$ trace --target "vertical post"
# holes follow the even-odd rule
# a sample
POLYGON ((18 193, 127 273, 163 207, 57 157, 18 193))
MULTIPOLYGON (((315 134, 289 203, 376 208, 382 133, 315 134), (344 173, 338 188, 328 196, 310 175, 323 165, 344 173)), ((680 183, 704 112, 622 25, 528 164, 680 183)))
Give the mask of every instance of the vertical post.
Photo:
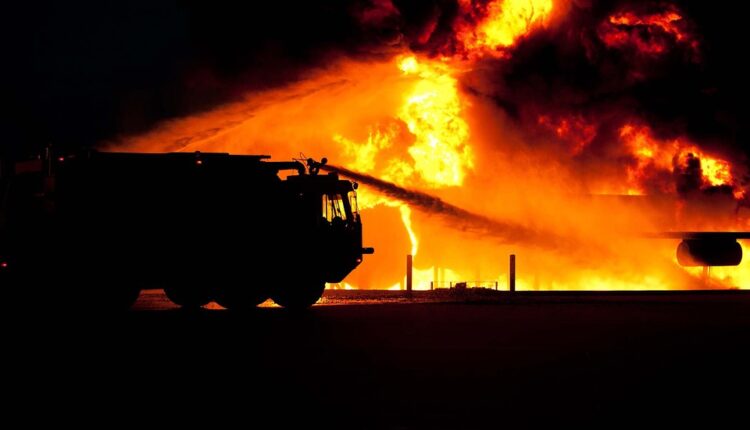
POLYGON ((515 283, 516 279, 515 280, 516 274, 516 258, 515 254, 511 254, 510 257, 510 265, 509 284, 509 288, 510 292, 515 292, 515 287, 516 287, 515 283))
POLYGON ((406 291, 410 293, 411 293, 412 289, 412 279, 413 257, 410 253, 408 256, 407 254, 406 267, 406 291))

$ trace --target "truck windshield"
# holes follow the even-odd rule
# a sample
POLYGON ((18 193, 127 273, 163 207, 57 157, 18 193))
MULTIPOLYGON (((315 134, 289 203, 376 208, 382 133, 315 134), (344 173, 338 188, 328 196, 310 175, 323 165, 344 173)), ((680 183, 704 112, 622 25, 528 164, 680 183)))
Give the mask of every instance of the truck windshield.
POLYGON ((340 194, 323 194, 323 216, 328 222, 332 222, 335 219, 339 219, 345 221, 349 218, 348 206, 340 194))
POLYGON ((356 191, 352 191, 348 193, 348 196, 352 213, 353 217, 352 217, 356 222, 359 218, 357 196, 356 191))

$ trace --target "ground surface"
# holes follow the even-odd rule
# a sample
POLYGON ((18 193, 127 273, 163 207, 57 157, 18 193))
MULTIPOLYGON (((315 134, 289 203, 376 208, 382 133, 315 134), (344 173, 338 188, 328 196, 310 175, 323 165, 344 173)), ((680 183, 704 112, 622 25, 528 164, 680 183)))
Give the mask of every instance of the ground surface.
POLYGON ((747 426, 750 396, 750 294, 738 291, 721 293, 555 294, 528 293, 519 295, 472 293, 467 295, 418 293, 408 299, 397 293, 328 293, 324 303, 300 314, 275 307, 265 307, 244 315, 219 309, 185 312, 172 308, 160 293, 143 294, 133 311, 118 315, 35 316, 23 332, 9 325, 16 338, 9 351, 19 361, 9 366, 14 396, 29 422, 52 417, 58 423, 175 423, 177 419, 213 425, 231 418, 238 427, 269 420, 279 427, 308 427, 341 428, 475 428, 531 427, 550 422, 588 424, 601 428, 706 423, 714 427, 747 426), (95 412, 111 418, 98 422, 95 412))

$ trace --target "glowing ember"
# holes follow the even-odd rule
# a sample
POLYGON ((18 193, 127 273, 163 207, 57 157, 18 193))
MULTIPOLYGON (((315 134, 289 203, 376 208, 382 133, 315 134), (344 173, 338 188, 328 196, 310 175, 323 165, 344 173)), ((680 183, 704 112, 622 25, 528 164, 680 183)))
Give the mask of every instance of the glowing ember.
POLYGON ((580 115, 572 115, 565 117, 554 119, 548 115, 541 115, 538 119, 538 124, 549 130, 554 132, 557 137, 568 144, 572 155, 577 155, 583 152, 586 147, 593 141, 597 134, 597 126, 588 122, 580 115))
POLYGON ((398 11, 392 3, 391 0, 371 0, 369 5, 360 10, 355 12, 358 16, 360 23, 367 25, 377 25, 394 16, 398 16, 398 11))
POLYGON ((676 24, 676 22, 682 20, 681 16, 674 12, 666 12, 659 14, 655 14, 643 16, 638 16, 632 12, 626 12, 610 16, 610 23, 617 25, 630 26, 642 25, 659 27, 666 32, 674 35, 677 40, 682 40, 686 37, 676 24))
POLYGON ((667 52, 674 43, 685 45, 697 55, 699 44, 688 31, 686 22, 678 11, 670 6, 664 11, 645 13, 639 13, 632 11, 623 11, 610 16, 608 20, 599 27, 599 36, 606 46, 619 49, 632 48, 643 54, 658 56, 667 52))

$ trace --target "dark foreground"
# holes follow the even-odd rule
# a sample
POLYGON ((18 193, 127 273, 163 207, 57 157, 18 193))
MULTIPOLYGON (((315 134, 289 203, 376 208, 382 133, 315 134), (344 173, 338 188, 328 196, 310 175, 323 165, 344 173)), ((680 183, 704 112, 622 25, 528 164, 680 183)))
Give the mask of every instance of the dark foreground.
POLYGON ((714 427, 746 427, 750 400, 750 295, 741 291, 715 294, 547 295, 475 300, 460 298, 439 303, 409 303, 398 297, 380 301, 333 294, 328 301, 338 306, 317 306, 304 313, 291 313, 279 308, 261 308, 251 314, 235 314, 223 310, 181 311, 161 306, 157 295, 142 296, 138 309, 118 316, 59 316, 45 320, 38 315, 28 332, 12 329, 17 336, 8 366, 14 407, 24 415, 26 424, 52 419, 55 423, 94 424, 104 427, 166 423, 172 427, 187 421, 192 426, 232 423, 234 427, 283 428, 475 428, 533 427, 549 423, 593 425, 602 428, 706 423, 714 427))

